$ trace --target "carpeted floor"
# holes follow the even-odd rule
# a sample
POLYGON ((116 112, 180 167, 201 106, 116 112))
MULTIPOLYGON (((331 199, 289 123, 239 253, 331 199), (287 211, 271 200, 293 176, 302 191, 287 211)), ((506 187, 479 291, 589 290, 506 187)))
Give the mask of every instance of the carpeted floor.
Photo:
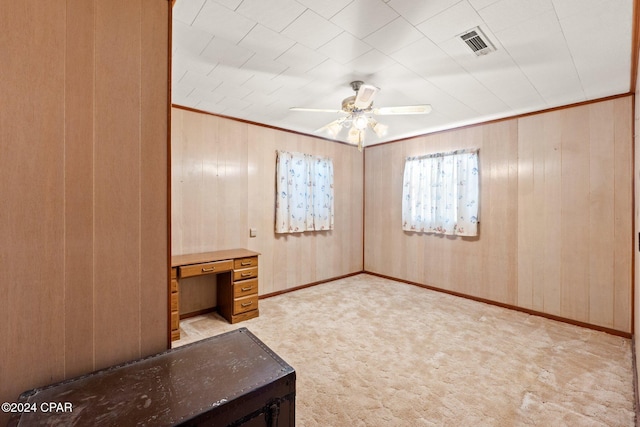
POLYGON ((296 420, 299 427, 391 426, 634 426, 631 340, 380 278, 362 274, 259 301, 261 316, 232 326, 214 314, 187 319, 181 322, 182 338, 175 346, 245 326, 297 370, 296 420))

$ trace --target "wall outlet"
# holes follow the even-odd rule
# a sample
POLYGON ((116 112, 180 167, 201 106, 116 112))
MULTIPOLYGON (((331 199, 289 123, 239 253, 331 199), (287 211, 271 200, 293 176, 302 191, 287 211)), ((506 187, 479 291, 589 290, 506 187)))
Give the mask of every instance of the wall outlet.
POLYGON ((257 229, 255 228, 250 228, 250 231, 249 236, 252 237, 252 238, 257 236, 257 229))

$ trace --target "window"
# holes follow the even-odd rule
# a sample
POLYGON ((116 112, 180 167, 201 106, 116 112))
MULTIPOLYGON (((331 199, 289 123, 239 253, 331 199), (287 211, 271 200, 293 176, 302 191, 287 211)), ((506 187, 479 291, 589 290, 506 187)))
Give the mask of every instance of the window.
POLYGON ((275 229, 276 233, 292 233, 308 231, 332 230, 334 222, 333 164, 331 159, 307 154, 282 151, 277 151, 276 174, 276 220, 275 229))
POLYGON ((452 235, 477 236, 479 186, 478 150, 461 150, 449 153, 440 153, 416 157, 406 158, 403 180, 402 220, 402 230, 452 235))

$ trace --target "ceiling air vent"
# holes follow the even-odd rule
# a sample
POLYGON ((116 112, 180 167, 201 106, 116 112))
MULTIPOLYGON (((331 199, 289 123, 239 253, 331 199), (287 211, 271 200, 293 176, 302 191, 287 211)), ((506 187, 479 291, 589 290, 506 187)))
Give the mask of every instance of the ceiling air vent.
POLYGON ((476 27, 460 35, 461 40, 478 56, 485 55, 496 50, 494 46, 480 29, 479 27, 476 27))

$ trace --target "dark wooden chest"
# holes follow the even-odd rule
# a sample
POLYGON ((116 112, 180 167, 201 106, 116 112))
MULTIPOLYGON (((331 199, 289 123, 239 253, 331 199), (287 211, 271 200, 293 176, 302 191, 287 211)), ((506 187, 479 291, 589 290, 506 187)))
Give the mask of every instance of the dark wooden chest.
POLYGON ((16 404, 22 412, 13 414, 8 426, 58 425, 65 426, 241 426, 245 427, 262 426, 283 427, 295 425, 295 370, 244 327, 240 329, 139 360, 105 369, 73 379, 23 393, 16 404))

